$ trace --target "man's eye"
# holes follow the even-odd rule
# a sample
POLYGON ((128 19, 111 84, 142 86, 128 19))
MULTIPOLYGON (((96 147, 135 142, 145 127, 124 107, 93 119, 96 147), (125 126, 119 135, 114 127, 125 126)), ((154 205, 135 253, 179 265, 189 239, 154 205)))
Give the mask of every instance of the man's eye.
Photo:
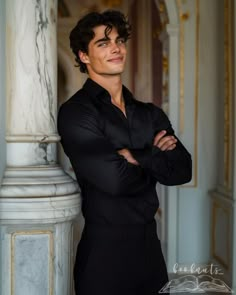
POLYGON ((125 40, 123 39, 118 39, 117 42, 119 44, 124 44, 125 42, 125 40))
POLYGON ((102 42, 101 44, 100 42, 98 46, 100 47, 104 47, 107 46, 107 42, 102 42))

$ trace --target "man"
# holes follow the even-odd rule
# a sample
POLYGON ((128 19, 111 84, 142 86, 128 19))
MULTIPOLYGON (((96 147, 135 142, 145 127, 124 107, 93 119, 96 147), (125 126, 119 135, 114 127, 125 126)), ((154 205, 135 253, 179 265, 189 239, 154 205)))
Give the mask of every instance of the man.
POLYGON ((162 110, 150 103, 144 103, 136 100, 126 87, 122 85, 121 76, 124 69, 126 58, 126 42, 130 36, 130 25, 122 13, 110 10, 103 13, 90 13, 82 18, 70 34, 70 43, 81 71, 88 73, 89 78, 81 89, 59 109, 58 128, 64 150, 71 162, 82 192, 82 212, 85 219, 85 225, 78 248, 74 271, 75 286, 76 294, 81 295, 147 295, 156 294, 168 281, 166 266, 163 257, 160 242, 157 236, 154 216, 158 208, 159 203, 155 188, 157 181, 166 185, 178 185, 191 181, 191 156, 176 137, 168 119, 162 110))

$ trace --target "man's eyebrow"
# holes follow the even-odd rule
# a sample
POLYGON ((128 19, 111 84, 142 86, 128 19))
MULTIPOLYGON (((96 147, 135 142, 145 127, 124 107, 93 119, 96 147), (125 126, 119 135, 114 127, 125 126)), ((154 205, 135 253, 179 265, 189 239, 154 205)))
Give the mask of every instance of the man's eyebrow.
POLYGON ((106 37, 105 37, 100 39, 99 39, 94 42, 94 44, 100 43, 101 42, 108 41, 111 39, 106 37))
MULTIPOLYGON (((108 37, 104 37, 104 38, 99 39, 94 42, 94 44, 96 44, 102 42, 112 40, 108 37)), ((125 39, 123 37, 119 36, 117 36, 116 39, 116 41, 120 39, 125 39)))

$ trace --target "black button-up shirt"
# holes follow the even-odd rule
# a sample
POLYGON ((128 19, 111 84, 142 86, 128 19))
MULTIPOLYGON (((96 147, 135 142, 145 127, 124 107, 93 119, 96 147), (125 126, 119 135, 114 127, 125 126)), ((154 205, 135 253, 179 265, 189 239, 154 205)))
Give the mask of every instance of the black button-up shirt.
POLYGON ((164 112, 159 108, 150 103, 145 103, 135 100, 133 96, 125 86, 123 86, 123 96, 125 101, 126 117, 119 108, 112 104, 110 95, 105 89, 90 79, 88 79, 82 88, 60 107, 58 119, 58 129, 63 147, 70 160, 80 186, 82 195, 82 212, 86 221, 90 223, 109 224, 143 224, 152 221, 159 205, 155 187, 157 182, 167 185, 178 185, 191 181, 191 156, 178 139, 176 148, 170 151, 162 151, 157 147, 153 146, 153 141, 156 134, 162 130, 166 130, 168 134, 175 135, 170 123, 164 112), (134 157, 141 164, 137 166, 130 163, 116 151, 123 148, 129 149, 134 157))

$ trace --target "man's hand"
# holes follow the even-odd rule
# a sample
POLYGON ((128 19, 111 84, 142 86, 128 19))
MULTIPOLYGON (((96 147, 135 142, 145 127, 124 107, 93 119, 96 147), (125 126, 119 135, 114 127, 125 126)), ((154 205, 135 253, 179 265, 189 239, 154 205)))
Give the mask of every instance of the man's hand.
POLYGON ((165 136, 166 132, 165 130, 161 130, 155 137, 154 140, 153 145, 159 148, 163 151, 168 151, 173 150, 176 146, 177 139, 173 136, 165 136))
MULTIPOLYGON (((155 137, 154 140, 153 145, 159 148, 163 151, 168 151, 173 150, 176 146, 177 139, 173 136, 164 136, 166 135, 166 131, 165 130, 161 130, 155 137)), ((125 148, 117 151, 120 155, 121 155, 130 163, 135 165, 139 165, 138 161, 136 160, 128 149, 125 148)))
POLYGON ((139 164, 136 159, 135 160, 131 153, 128 149, 125 148, 117 151, 117 152, 121 155, 130 163, 135 165, 139 165, 139 164))

